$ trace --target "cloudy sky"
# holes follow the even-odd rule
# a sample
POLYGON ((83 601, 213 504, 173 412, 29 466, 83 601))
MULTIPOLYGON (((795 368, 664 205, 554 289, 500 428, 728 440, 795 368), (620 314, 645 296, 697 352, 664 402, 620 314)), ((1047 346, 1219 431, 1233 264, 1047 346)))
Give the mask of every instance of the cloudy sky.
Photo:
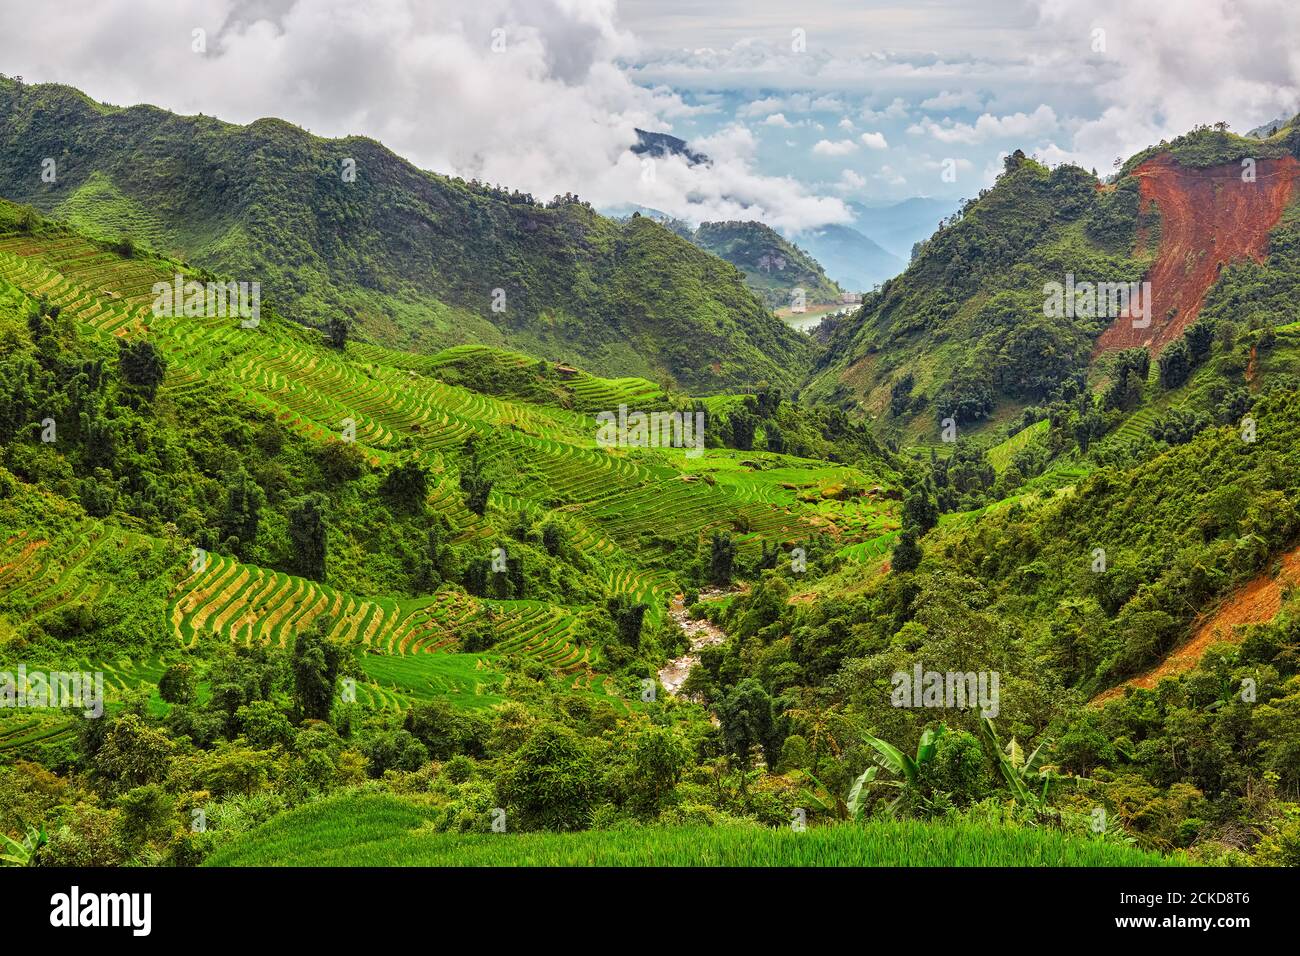
POLYGON ((32 7, 0 2, 0 71, 33 82, 64 82, 117 106, 146 102, 184 113, 204 112, 239 124, 274 114, 327 137, 358 133, 375 137, 422 167, 521 188, 543 198, 570 190, 602 207, 634 203, 690 219, 759 218, 790 233, 853 218, 850 202, 874 204, 918 195, 954 199, 973 195, 993 179, 1003 153, 1019 147, 1051 163, 1073 161, 1106 173, 1115 159, 1201 123, 1227 121, 1239 132, 1300 109, 1300 5, 1291 0, 773 0, 70 0, 32 7), (669 158, 648 168, 628 151, 636 127, 673 132, 713 158, 707 169, 669 158))

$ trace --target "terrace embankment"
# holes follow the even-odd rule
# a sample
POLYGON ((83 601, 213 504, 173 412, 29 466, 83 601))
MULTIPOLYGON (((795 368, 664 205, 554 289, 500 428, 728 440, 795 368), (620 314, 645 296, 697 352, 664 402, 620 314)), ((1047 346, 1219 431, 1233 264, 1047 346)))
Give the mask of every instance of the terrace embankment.
POLYGON ((1293 156, 1256 160, 1253 182, 1243 179, 1244 168, 1237 163, 1197 169, 1180 165, 1166 153, 1141 164, 1134 172, 1139 182, 1141 208, 1146 211, 1153 202, 1160 217, 1160 243, 1155 262, 1145 279, 1150 282, 1149 327, 1137 328, 1131 315, 1124 313, 1098 338, 1093 354, 1130 347, 1146 347, 1156 355, 1197 317, 1207 293, 1225 265, 1248 258, 1261 262, 1267 252, 1268 234, 1276 227, 1291 197, 1300 164, 1293 156))

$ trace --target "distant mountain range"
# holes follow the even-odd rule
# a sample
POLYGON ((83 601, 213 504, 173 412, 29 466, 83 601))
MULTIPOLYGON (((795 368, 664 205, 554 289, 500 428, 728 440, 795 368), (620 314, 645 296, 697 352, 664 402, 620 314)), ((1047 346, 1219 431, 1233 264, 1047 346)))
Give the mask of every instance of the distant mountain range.
MULTIPOLYGON (((903 271, 911 257, 914 244, 930 237, 937 229, 939 220, 956 211, 959 201, 915 197, 897 203, 871 205, 853 200, 847 204, 854 215, 853 223, 828 225, 783 237, 804 258, 812 257, 814 267, 804 278, 804 287, 825 295, 833 285, 850 292, 866 291, 903 271), (823 290, 809 277, 813 271, 828 284, 823 290)), ((744 237, 732 228, 724 242, 705 247, 740 267, 750 279, 749 286, 770 299, 771 275, 768 270, 747 267, 746 263, 757 263, 775 247, 772 231, 749 230, 744 237), (746 249, 746 237, 755 244, 746 249)), ((710 163, 709 156, 692 149, 685 140, 668 134, 637 129, 638 142, 631 148, 635 154, 656 157, 678 155, 695 165, 710 163)), ((636 212, 662 221, 672 219, 665 212, 626 202, 602 209, 604 214, 624 219, 636 212)), ((688 226, 682 234, 695 241, 694 233, 688 226)))

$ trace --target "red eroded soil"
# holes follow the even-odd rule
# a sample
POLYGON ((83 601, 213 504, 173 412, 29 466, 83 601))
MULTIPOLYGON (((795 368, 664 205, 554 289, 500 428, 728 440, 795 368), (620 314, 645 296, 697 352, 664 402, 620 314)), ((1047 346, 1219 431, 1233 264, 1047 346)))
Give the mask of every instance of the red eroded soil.
POLYGON ((1097 696, 1091 703, 1100 704, 1121 696, 1125 687, 1129 686, 1152 689, 1164 678, 1192 670, 1211 645, 1217 643, 1233 643, 1241 638, 1236 628, 1243 625, 1270 621, 1281 608, 1283 587, 1289 584, 1300 583, 1300 548, 1283 555, 1281 572, 1276 578, 1266 571, 1230 596, 1196 631, 1191 640, 1172 651, 1162 662, 1150 670, 1097 696))
POLYGON ((1093 356, 1109 350, 1141 346, 1158 354, 1162 347, 1177 338, 1198 314, 1206 294, 1224 265, 1249 257, 1261 262, 1266 253, 1268 233, 1276 226, 1292 194, 1293 185, 1300 171, 1300 163, 1292 156, 1257 160, 1255 182, 1242 182, 1242 166, 1233 164, 1198 169, 1180 166, 1166 153, 1145 162, 1133 172, 1139 181, 1141 207, 1145 211, 1154 200, 1161 222, 1160 248, 1146 280, 1151 282, 1150 327, 1135 329, 1131 315, 1122 315, 1098 338, 1093 356))

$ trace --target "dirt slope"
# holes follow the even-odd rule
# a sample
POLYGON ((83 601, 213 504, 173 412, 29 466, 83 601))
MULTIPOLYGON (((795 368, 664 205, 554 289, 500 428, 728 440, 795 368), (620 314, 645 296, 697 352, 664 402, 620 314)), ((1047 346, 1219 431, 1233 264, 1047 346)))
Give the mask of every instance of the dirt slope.
POLYGON ((1196 318, 1206 294, 1224 265, 1247 257, 1262 260, 1267 250, 1268 233, 1275 227, 1292 195, 1300 164, 1294 157, 1257 160, 1255 182, 1243 182, 1241 165, 1231 164, 1200 169, 1180 166, 1167 154, 1150 159, 1135 170, 1144 211, 1153 200, 1160 214, 1161 238, 1156 260, 1146 278, 1151 284, 1152 305, 1149 328, 1134 328, 1132 316, 1122 314, 1099 338, 1093 353, 1142 345, 1156 354, 1196 318))
POLYGON ((1122 696, 1124 688, 1130 686, 1152 690, 1161 680, 1193 669, 1212 644, 1224 642, 1233 643, 1240 639, 1237 626, 1270 621, 1281 609, 1283 588, 1288 584, 1300 583, 1300 547, 1282 556, 1282 571, 1277 577, 1266 571, 1230 596, 1196 631, 1191 640, 1175 649, 1159 664, 1150 670, 1095 697, 1091 703, 1097 705, 1122 696))

